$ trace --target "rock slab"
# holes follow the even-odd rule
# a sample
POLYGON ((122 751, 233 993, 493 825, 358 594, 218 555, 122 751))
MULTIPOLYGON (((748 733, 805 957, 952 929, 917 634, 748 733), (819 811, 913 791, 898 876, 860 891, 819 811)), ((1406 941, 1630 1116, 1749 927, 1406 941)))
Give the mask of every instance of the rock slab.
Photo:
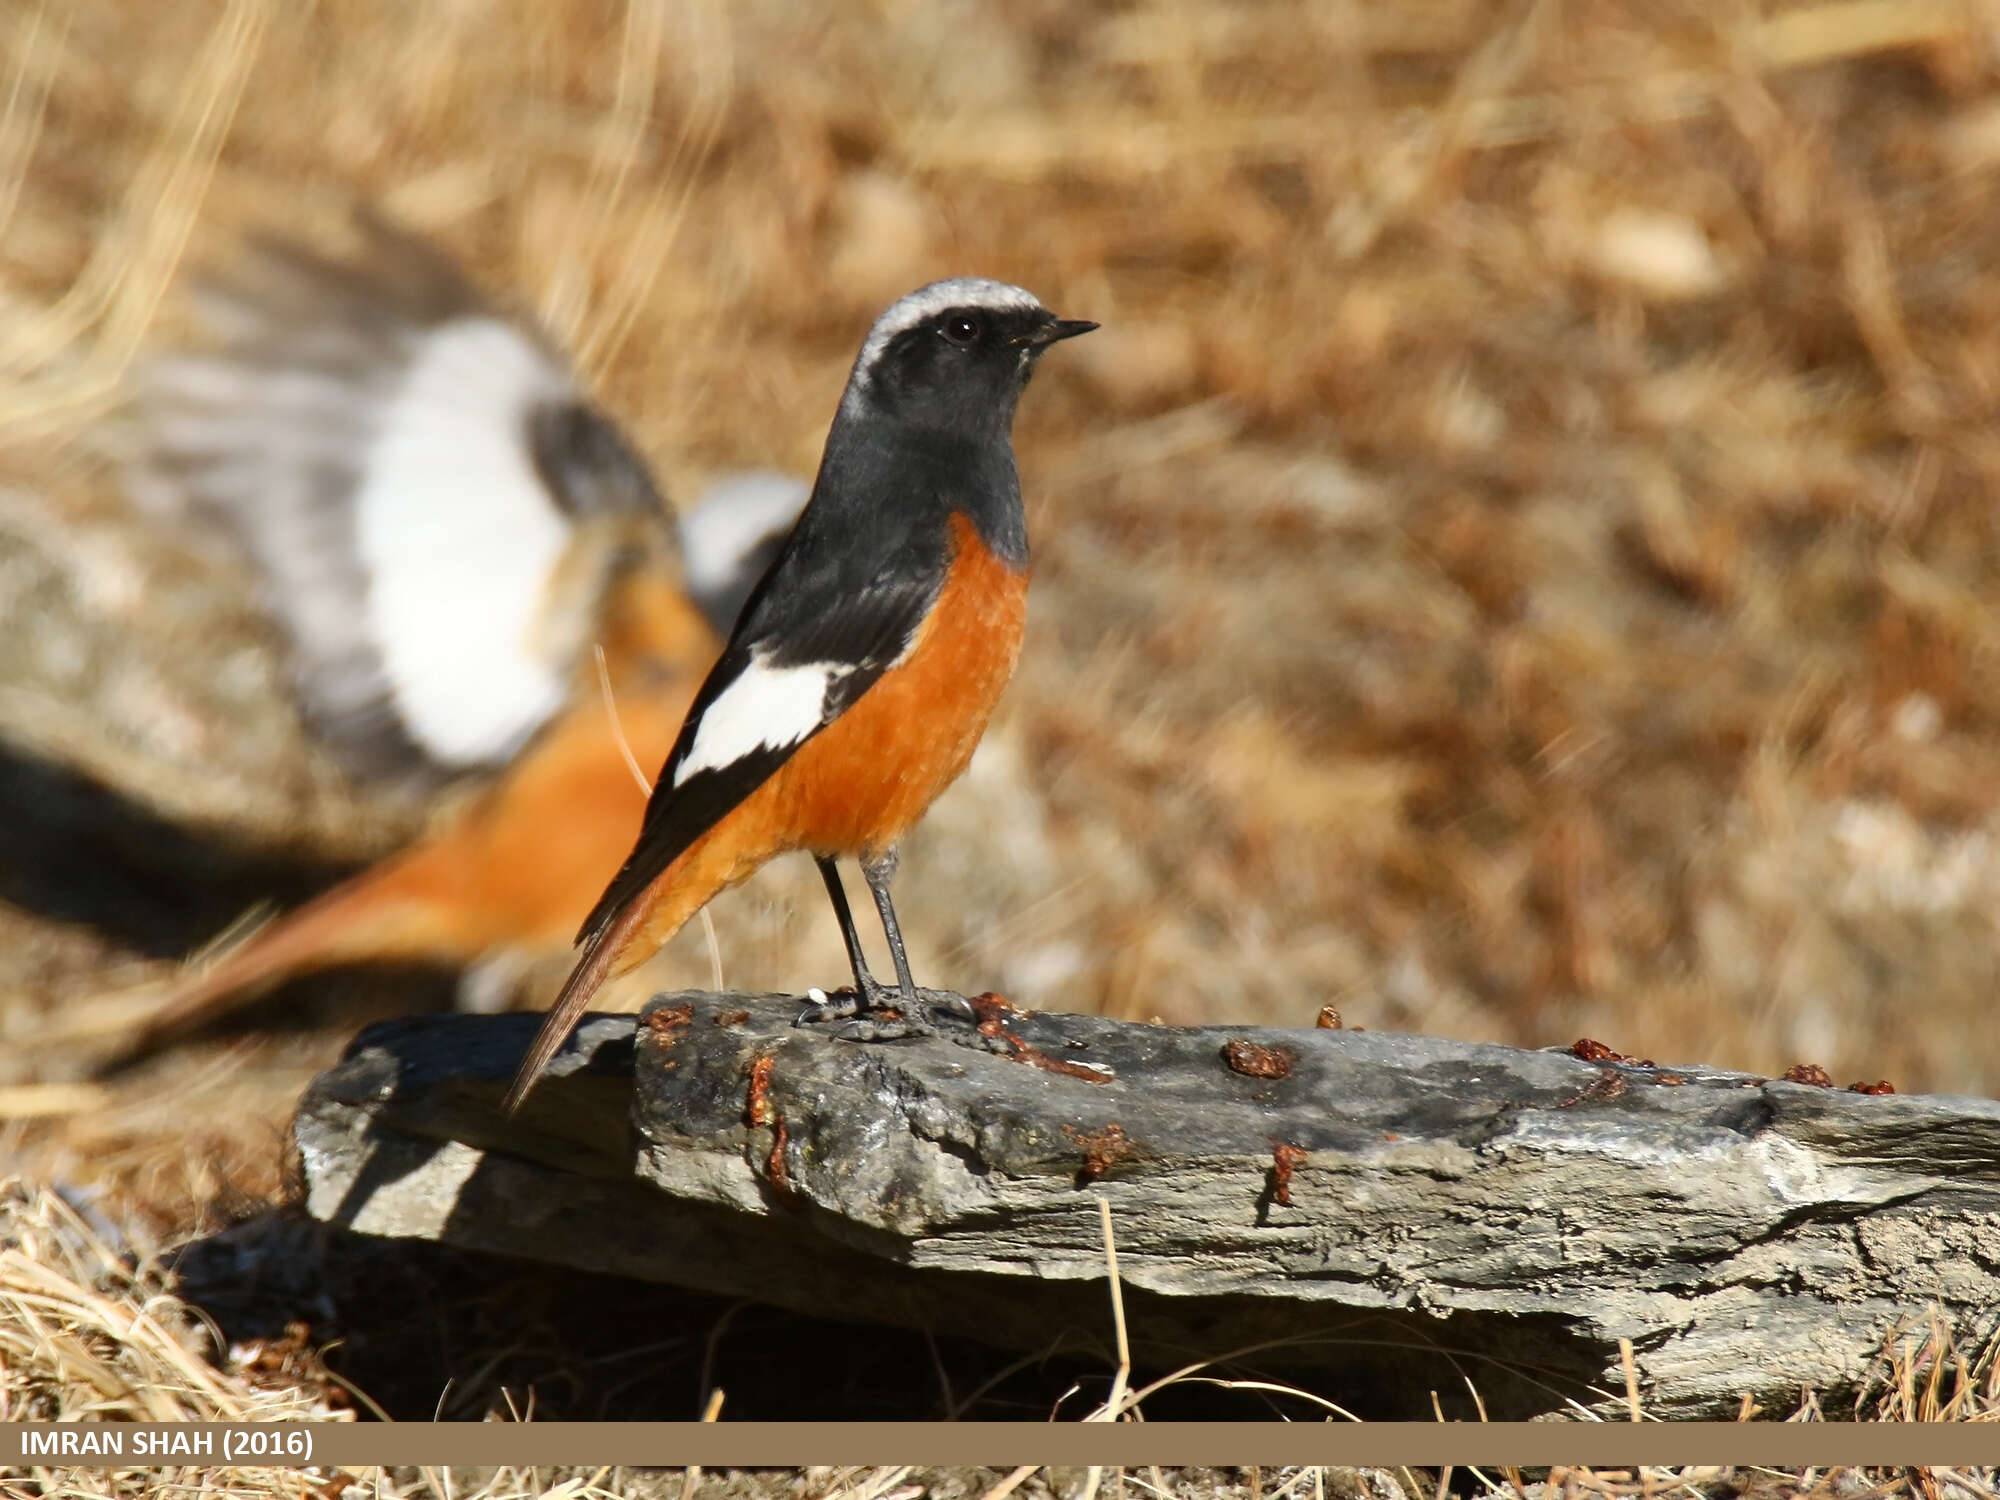
POLYGON ((755 1298, 815 1314, 929 1327, 1024 1350, 1111 1345, 1099 1198, 1111 1204, 1134 1360, 1159 1371, 1206 1360, 1274 1374, 1378 1418, 1428 1415, 1432 1395, 1471 1414, 1471 1387, 1494 1419, 1625 1409, 1620 1339, 1633 1341, 1647 1411, 1669 1417, 1734 1417, 1746 1392, 1780 1415, 1810 1386, 1836 1415, 1903 1329, 1920 1336, 1933 1305, 1969 1340, 1989 1334, 2000 1315, 2000 1102, 1926 1096, 1871 1096, 1696 1067, 1640 1067, 1410 1035, 1258 1028, 1172 1028, 983 1006, 981 1034, 862 1044, 794 1025, 796 998, 685 993, 660 997, 639 1017, 591 1017, 517 1118, 496 1107, 538 1017, 441 1017, 373 1027, 305 1094, 293 1128, 302 1198, 314 1217, 365 1234, 407 1236, 755 1298))

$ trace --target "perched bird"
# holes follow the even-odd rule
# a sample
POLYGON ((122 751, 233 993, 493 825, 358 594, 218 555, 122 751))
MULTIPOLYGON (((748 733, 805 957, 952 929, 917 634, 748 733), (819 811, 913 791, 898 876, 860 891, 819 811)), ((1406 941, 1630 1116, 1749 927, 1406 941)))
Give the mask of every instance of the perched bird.
POLYGON ((808 502, 775 563, 750 596, 719 660, 702 686, 656 782, 635 847, 582 926, 582 955, 521 1065, 505 1103, 518 1108, 601 984, 643 963, 710 899, 780 853, 802 849, 814 855, 840 923, 854 977, 854 999, 831 1014, 897 1013, 856 1036, 930 1029, 926 1011, 949 998, 915 988, 889 893, 900 841, 942 791, 962 773, 1015 666, 1023 628, 1029 556, 1010 426, 1036 359, 1052 344, 1098 326, 1058 318, 1022 288, 966 277, 922 287, 884 311, 867 336, 848 379, 808 502), (857 856, 888 937, 898 985, 889 990, 869 974, 835 858, 857 856))
POLYGON ((747 475, 709 492, 682 531, 619 428, 583 396, 553 345, 522 320, 502 314, 437 250, 376 220, 364 220, 362 253, 339 261, 283 243, 262 243, 235 275, 200 289, 214 348, 155 361, 139 407, 145 446, 134 487, 153 508, 209 516, 244 546, 290 644, 294 683, 307 719, 358 775, 429 787, 474 776, 490 782, 410 845, 260 930, 212 963, 186 972, 109 1061, 122 1064, 300 974, 346 963, 419 962, 465 968, 464 992, 484 1009, 529 968, 560 957, 638 830, 646 795, 633 763, 660 763, 749 588, 767 567, 805 499, 806 485, 785 475, 747 475))

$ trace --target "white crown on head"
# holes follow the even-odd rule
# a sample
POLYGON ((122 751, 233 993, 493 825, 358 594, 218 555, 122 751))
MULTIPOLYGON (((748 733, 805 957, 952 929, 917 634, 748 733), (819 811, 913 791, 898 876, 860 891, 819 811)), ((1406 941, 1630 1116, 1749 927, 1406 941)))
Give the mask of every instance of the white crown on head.
POLYGON ((1008 311, 1046 311, 1039 299, 1024 288, 988 278, 960 277, 933 282, 902 297, 880 315, 870 330, 854 366, 853 383, 865 385, 869 371, 889 343, 900 334, 952 308, 966 307, 1008 311))

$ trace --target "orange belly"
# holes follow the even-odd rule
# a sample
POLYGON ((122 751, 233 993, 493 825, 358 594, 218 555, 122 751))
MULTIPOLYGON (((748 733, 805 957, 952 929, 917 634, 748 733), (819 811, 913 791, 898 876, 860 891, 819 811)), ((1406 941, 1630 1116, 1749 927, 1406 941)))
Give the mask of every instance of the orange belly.
POLYGON ((791 845, 822 855, 878 854, 894 846, 967 766, 1018 660, 1025 617, 1028 574, 1011 570, 982 543, 966 517, 952 516, 953 558, 938 600, 903 663, 884 674, 850 709, 806 745, 773 777, 769 790, 779 825, 791 831, 791 845))
POLYGON ((717 892, 746 878, 775 854, 802 849, 826 856, 879 854, 895 846, 934 801, 966 768, 1017 662, 1025 619, 1028 573, 1013 571, 984 545, 967 517, 952 516, 953 556, 939 597, 902 664, 889 670, 838 719, 799 749, 769 780, 677 859, 652 887, 657 900, 642 921, 643 940, 626 948, 608 972, 620 972, 644 960, 717 892))

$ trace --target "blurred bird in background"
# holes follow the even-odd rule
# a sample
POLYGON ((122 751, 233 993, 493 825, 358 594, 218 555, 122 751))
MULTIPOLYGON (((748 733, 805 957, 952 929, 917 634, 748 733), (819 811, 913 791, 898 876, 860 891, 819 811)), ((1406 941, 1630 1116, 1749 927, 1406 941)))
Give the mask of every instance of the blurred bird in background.
POLYGON ((142 452, 131 477, 135 497, 162 518, 206 526, 244 551, 289 645, 294 692, 305 718, 355 775, 429 793, 450 782, 485 781, 414 843, 271 923, 205 966, 190 968, 107 1062, 122 1065, 253 1000, 279 982, 341 964, 418 963, 461 968, 461 1002, 485 1010, 503 1005, 539 963, 566 959, 575 932, 635 839, 648 789, 640 767, 661 765, 744 599, 776 554, 806 496, 805 484, 781 473, 724 479, 679 524, 623 432, 585 396, 559 352, 524 318, 503 314, 440 251, 369 214, 361 216, 359 251, 337 259, 272 239, 254 243, 232 274, 199 285, 195 306, 213 347, 156 359, 141 391, 142 452))

